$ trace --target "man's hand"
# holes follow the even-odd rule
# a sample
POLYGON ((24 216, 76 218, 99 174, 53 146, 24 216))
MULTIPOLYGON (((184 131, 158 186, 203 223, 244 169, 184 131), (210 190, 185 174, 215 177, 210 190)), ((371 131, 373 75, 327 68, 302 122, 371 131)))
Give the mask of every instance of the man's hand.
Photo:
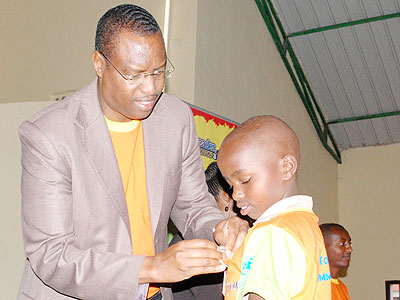
POLYGON ((235 252, 240 246, 243 242, 247 234, 249 227, 248 222, 236 216, 231 218, 223 220, 216 225, 214 233, 214 238, 217 243, 222 246, 225 246, 225 250, 228 257, 230 257, 230 253, 235 252))
POLYGON ((144 259, 139 278, 139 283, 160 283, 177 282, 199 274, 216 273, 221 272, 225 270, 225 266, 219 261, 223 259, 223 254, 217 250, 215 243, 201 239, 195 239, 191 240, 183 240, 173 245, 163 252, 155 256, 149 256, 144 259))

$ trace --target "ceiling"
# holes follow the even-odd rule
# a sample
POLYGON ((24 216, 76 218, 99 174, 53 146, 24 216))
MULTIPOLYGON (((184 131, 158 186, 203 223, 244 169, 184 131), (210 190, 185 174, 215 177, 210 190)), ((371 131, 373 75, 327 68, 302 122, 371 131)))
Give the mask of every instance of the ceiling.
POLYGON ((400 5, 399 0, 255 0, 262 16, 288 70, 324 146, 340 164, 342 151, 349 148, 392 144, 400 142, 400 5))

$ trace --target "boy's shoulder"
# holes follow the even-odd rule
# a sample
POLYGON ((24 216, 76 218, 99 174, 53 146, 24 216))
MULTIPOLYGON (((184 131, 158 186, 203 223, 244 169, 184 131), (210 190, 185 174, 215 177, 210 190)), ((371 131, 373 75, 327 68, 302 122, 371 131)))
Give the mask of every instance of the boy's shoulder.
POLYGON ((312 211, 308 210, 294 210, 286 212, 280 214, 268 221, 255 224, 250 233, 250 235, 259 232, 255 235, 259 236, 264 234, 260 232, 271 232, 273 231, 275 235, 280 232, 291 235, 293 237, 301 244, 302 244, 306 241, 316 240, 315 239, 323 241, 318 224, 318 218, 312 211))
POLYGON ((283 212, 271 219, 267 221, 261 222, 256 223, 255 228, 260 228, 268 226, 285 227, 296 227, 302 224, 307 225, 305 224, 312 225, 318 225, 318 217, 310 210, 300 209, 298 210, 292 210, 283 212))

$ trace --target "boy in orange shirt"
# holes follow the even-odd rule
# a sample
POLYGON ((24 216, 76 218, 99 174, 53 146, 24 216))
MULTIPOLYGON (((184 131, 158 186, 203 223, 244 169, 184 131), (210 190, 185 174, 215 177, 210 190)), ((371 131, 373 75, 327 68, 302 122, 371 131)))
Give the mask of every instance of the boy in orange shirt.
POLYGON ((248 120, 231 132, 224 140, 218 154, 218 165, 224 177, 233 189, 232 197, 236 201, 242 215, 247 215, 257 221, 249 231, 243 244, 233 255, 229 262, 224 285, 225 299, 230 300, 248 299, 253 300, 301 299, 306 300, 316 299, 321 300, 330 300, 331 294, 329 265, 322 235, 318 226, 318 218, 312 211, 312 197, 299 195, 296 178, 300 157, 299 141, 292 129, 279 118, 272 116, 257 116, 248 120))

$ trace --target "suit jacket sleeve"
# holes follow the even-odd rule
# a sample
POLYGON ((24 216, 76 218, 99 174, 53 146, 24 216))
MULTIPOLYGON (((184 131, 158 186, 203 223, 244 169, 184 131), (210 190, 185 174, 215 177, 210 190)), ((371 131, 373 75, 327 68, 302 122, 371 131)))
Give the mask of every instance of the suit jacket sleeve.
MULTIPOLYGON (((138 286, 138 277, 143 257, 130 255, 126 253, 101 250, 103 241, 95 236, 89 230, 93 223, 80 226, 80 222, 84 222, 85 218, 78 219, 74 214, 78 208, 73 195, 74 185, 71 174, 72 170, 71 163, 67 159, 38 126, 32 122, 24 122, 21 126, 19 132, 22 145, 22 226, 26 254, 33 272, 38 276, 43 283, 60 293, 70 297, 82 299, 135 299, 138 286), (85 240, 76 236, 84 236, 83 227, 87 229, 91 242, 98 240, 97 248, 85 245, 85 240)), ((90 221, 94 218, 87 216, 86 220, 90 221)), ((35 288, 31 286, 28 290, 33 292, 35 288)), ((50 299, 60 299, 55 295, 50 299)), ((113 223, 109 226, 118 226, 113 223)))
POLYGON ((180 231, 185 239, 198 238, 205 238, 213 241, 213 229, 218 222, 224 219, 223 215, 217 208, 215 199, 208 193, 202 161, 200 155, 200 149, 192 112, 185 104, 185 111, 180 114, 186 118, 186 126, 182 133, 182 158, 181 181, 178 196, 173 208, 171 215, 171 219, 180 231))

